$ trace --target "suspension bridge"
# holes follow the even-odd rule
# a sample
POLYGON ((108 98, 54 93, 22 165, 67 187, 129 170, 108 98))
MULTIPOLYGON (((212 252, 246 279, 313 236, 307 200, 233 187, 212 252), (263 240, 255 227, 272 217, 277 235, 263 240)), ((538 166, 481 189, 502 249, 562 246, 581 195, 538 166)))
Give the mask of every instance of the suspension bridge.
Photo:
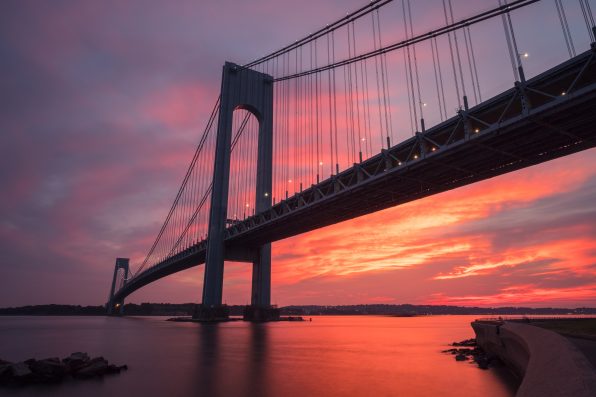
POLYGON ((252 294, 246 317, 251 320, 266 320, 275 315, 271 305, 271 243, 285 238, 554 159, 596 146, 596 29, 589 1, 536 0, 498 1, 493 8, 457 20, 451 0, 437 0, 438 25, 423 32, 415 31, 415 9, 409 0, 376 0, 287 46, 242 66, 226 62, 222 70, 221 90, 180 187, 152 246, 133 272, 127 258, 117 258, 107 306, 109 314, 120 314, 126 297, 143 286, 184 269, 205 264, 202 302, 195 316, 202 319, 216 319, 228 316, 222 298, 224 261, 252 262, 252 294), (548 38, 547 55, 529 54, 522 45, 534 31, 548 38), (532 14, 541 16, 532 22, 532 14))

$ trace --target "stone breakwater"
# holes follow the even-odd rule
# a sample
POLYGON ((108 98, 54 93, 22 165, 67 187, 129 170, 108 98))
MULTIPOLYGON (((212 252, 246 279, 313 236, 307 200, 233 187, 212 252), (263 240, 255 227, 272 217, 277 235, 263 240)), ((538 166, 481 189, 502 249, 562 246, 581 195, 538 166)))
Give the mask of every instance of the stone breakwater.
POLYGON ((87 379, 103 376, 107 374, 117 374, 129 368, 125 365, 119 366, 112 364, 102 357, 90 358, 87 353, 77 352, 61 360, 57 357, 38 360, 34 359, 29 359, 23 362, 14 363, 6 361, 0 359, 0 386, 17 386, 31 384, 56 383, 64 380, 68 378, 87 379))

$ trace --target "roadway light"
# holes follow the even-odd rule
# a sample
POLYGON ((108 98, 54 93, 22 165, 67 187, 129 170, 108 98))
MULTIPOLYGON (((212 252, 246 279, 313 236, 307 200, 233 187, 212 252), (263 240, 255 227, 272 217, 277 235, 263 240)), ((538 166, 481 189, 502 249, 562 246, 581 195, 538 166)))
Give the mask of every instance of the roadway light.
POLYGON ((564 90, 561 94, 561 96, 565 96, 566 94, 566 93, 564 90))
POLYGON ((475 134, 476 133, 479 133, 480 132, 479 128, 478 128, 474 129, 475 134))
POLYGON ((265 197, 268 197, 269 195, 266 191, 264 194, 265 197))
POLYGON ((431 147, 433 148, 431 149, 433 152, 437 150, 436 149, 435 147, 431 147))
POLYGON ((418 159, 418 155, 416 153, 414 156, 414 159, 418 159))

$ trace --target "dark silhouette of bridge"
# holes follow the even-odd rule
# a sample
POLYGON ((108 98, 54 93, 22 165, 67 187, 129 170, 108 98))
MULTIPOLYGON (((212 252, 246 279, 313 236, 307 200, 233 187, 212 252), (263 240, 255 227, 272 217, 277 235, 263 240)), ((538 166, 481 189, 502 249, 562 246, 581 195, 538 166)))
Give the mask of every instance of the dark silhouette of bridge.
POLYGON ((244 66, 226 63, 223 69, 221 92, 178 194, 151 249, 139 267, 129 278, 128 259, 117 259, 107 310, 115 314, 122 306, 124 298, 145 285, 173 273, 205 263, 203 298, 196 317, 214 319, 227 316, 222 301, 224 260, 253 263, 252 294, 248 320, 268 320, 273 314, 270 304, 271 243, 275 241, 561 157, 596 146, 596 30, 588 0, 579 2, 590 45, 587 51, 577 54, 562 1, 554 2, 568 59, 528 79, 522 62, 529 54, 519 52, 511 14, 535 6, 538 0, 513 1, 461 21, 454 21, 451 0, 443 0, 445 26, 414 36, 409 0, 398 2, 379 0, 371 3, 303 39, 244 66), (515 82, 512 87, 483 101, 472 31, 500 19, 508 52, 494 56, 510 59, 515 82), (388 76, 401 55, 411 135, 397 144, 394 116, 396 96, 388 76), (402 11, 405 36, 393 44, 383 46, 380 13, 395 2, 402 11), (433 67, 428 79, 416 55, 430 47, 433 67), (366 20, 374 43, 364 50, 356 49, 366 20), (424 91, 437 95, 433 115, 423 98, 424 91), (453 105, 458 110, 448 117, 448 106, 453 105), (373 141, 378 139, 379 150, 373 150, 373 141), (427 121, 434 120, 434 127, 426 128, 427 121))

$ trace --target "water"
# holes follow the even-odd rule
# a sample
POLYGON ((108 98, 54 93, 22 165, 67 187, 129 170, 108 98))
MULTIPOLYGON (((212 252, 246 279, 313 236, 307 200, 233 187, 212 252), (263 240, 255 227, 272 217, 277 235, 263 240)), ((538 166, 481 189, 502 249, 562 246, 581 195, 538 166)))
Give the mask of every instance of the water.
POLYGON ((261 324, 234 322, 211 325, 167 322, 163 317, 0 317, 0 358, 12 361, 56 356, 64 357, 75 351, 84 351, 93 356, 102 355, 112 363, 129 365, 130 370, 119 375, 105 376, 102 380, 68 381, 58 385, 26 387, 22 389, 0 389, 0 395, 31 396, 145 396, 285 396, 333 397, 338 396, 466 396, 503 397, 515 395, 515 385, 505 368, 484 371, 469 363, 455 361, 453 356, 440 352, 451 342, 473 337, 473 332, 469 324, 475 316, 384 317, 380 316, 317 316, 310 322, 284 322, 261 324))

